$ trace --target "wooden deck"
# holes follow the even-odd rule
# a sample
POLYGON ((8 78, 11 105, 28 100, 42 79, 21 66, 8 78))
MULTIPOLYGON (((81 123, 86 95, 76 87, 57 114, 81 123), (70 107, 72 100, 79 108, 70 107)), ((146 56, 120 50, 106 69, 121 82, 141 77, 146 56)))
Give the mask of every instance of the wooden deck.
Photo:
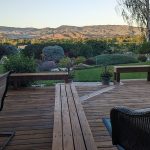
MULTIPOLYGON (((7 150, 51 150, 52 145, 54 112, 55 87, 48 88, 32 88, 16 90, 9 90, 8 96, 5 100, 4 110, 0 113, 0 131, 9 130, 12 128, 16 128, 16 135, 12 141, 6 149, 7 150)), ((116 85, 114 89, 105 93, 99 95, 82 102, 85 112, 97 146, 99 150, 113 150, 117 149, 111 145, 111 139, 102 122, 101 118, 106 116, 107 117, 109 116, 109 112, 112 107, 117 105, 121 105, 128 106, 132 108, 143 108, 150 107, 150 91, 149 93, 150 86, 150 82, 142 80, 143 81, 124 81, 124 85, 116 85)), ((82 96, 94 91, 94 90, 98 90, 98 87, 78 87, 77 89, 80 95, 82 96)))
POLYGON ((11 91, 8 92, 8 96, 5 100, 4 110, 0 113, 0 130, 7 131, 11 131, 9 130, 14 129, 16 130, 16 134, 9 146, 7 146, 6 150, 47 150, 51 149, 52 143, 53 122, 54 104, 54 97, 55 91, 54 93, 55 88, 53 87, 51 88, 38 88, 34 89, 34 88, 11 91))
MULTIPOLYGON (((124 82, 124 85, 116 86, 115 89, 92 98, 87 100, 82 103, 84 107, 85 113, 89 122, 95 141, 99 150, 116 150, 116 148, 112 146, 111 141, 111 139, 102 122, 101 118, 104 117, 109 117, 109 113, 111 108, 114 106, 124 105, 133 108, 145 108, 150 107, 150 91, 149 93, 150 86, 150 82, 148 82, 143 80, 141 81, 129 81, 124 82)), ((84 90, 82 86, 82 90, 77 92, 79 92, 81 96, 82 95, 81 93, 87 89, 89 92, 89 88, 84 87, 84 90)))

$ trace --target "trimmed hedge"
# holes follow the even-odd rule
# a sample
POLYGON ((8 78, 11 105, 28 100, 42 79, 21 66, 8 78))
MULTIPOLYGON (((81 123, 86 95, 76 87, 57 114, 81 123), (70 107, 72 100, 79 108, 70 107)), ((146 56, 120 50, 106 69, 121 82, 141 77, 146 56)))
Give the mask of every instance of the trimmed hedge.
POLYGON ((102 54, 104 55, 99 55, 93 58, 96 62, 97 65, 109 65, 122 64, 133 63, 137 63, 138 61, 137 59, 131 56, 120 54, 102 54))

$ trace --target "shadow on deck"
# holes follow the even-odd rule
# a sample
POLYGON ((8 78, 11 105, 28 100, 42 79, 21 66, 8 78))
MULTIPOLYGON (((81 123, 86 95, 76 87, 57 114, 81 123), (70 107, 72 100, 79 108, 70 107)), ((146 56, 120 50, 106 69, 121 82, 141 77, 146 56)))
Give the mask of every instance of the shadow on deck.
POLYGON ((6 150, 47 150, 51 149, 52 141, 53 122, 54 104, 54 97, 55 91, 54 93, 55 88, 53 87, 51 88, 38 88, 34 89, 32 88, 16 90, 16 91, 13 90, 8 92, 8 96, 5 100, 4 108, 2 112, 0 114, 0 130, 3 131, 8 131, 12 129, 16 129, 16 134, 11 143, 7 146, 6 150))
MULTIPOLYGON (((50 150, 52 145, 53 127, 54 108, 55 92, 55 87, 51 87, 47 88, 28 88, 22 89, 15 91, 11 90, 8 92, 8 96, 5 100, 4 110, 0 114, 0 130, 9 130, 15 127, 16 131, 16 135, 12 141, 7 147, 6 150, 50 150)), ((89 122, 96 144, 99 150, 113 150, 117 149, 111 145, 111 139, 102 122, 101 118, 107 116, 105 117, 109 117, 109 113, 111 108, 115 106, 123 105, 132 108, 143 108, 150 107, 150 93, 149 91, 150 87, 150 83, 145 81, 124 81, 124 85, 117 86, 112 90, 96 96, 87 100, 82 102, 88 122, 89 122)), ((92 92, 98 89, 98 87, 79 87, 77 88, 79 95, 83 95, 92 92)))

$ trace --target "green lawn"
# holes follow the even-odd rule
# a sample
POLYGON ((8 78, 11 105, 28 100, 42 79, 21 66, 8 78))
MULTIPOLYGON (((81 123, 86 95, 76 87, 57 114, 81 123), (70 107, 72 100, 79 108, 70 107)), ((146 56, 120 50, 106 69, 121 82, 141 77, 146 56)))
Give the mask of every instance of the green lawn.
MULTIPOLYGON (((76 81, 87 82, 95 82, 100 81, 100 73, 102 72, 102 68, 101 67, 97 67, 95 68, 87 69, 79 70, 75 70, 75 76, 74 80, 76 81)), ((147 77, 147 73, 122 73, 121 75, 121 79, 142 79, 147 77)), ((48 85, 52 85, 57 81, 46 81, 42 82, 44 81, 40 82, 39 80, 39 83, 42 83, 48 85)), ((145 62, 147 63, 143 63, 129 64, 122 64, 125 65, 150 65, 150 62, 145 62)), ((3 67, 4 66, 0 65, 0 73, 3 73, 3 67)), ((113 73, 113 66, 109 66, 111 67, 108 69, 112 70, 113 73)))
MULTIPOLYGON (((75 81, 90 82, 100 81, 100 73, 102 72, 102 68, 100 67, 96 68, 88 69, 79 70, 76 70, 75 73, 75 81)), ((147 77, 147 73, 139 73, 133 72, 135 73, 122 73, 121 75, 121 79, 142 79, 147 77)), ((147 63, 143 63, 129 64, 123 64, 126 65, 150 65, 150 62, 145 62, 147 63)), ((110 66, 110 71, 111 69, 113 73, 113 66, 110 66)))

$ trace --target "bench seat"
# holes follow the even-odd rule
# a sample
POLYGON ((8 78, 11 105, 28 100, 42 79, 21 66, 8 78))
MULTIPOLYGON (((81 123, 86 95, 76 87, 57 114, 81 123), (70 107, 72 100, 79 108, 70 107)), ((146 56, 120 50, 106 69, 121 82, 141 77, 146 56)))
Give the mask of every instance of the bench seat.
POLYGON ((55 101, 54 120, 53 137, 53 141, 52 150, 95 150, 97 149, 87 120, 81 103, 75 87, 74 84, 57 84, 56 86, 55 97, 55 101))
POLYGON ((19 85, 21 81, 29 81, 44 80, 64 80, 66 84, 68 81, 68 72, 45 72, 41 73, 41 72, 39 73, 12 73, 10 77, 10 81, 13 82, 14 87, 17 88, 19 85))
POLYGON ((120 82, 120 73, 124 73, 135 72, 147 72, 147 81, 150 81, 150 65, 137 65, 133 66, 114 66, 114 81, 119 82, 120 82))

